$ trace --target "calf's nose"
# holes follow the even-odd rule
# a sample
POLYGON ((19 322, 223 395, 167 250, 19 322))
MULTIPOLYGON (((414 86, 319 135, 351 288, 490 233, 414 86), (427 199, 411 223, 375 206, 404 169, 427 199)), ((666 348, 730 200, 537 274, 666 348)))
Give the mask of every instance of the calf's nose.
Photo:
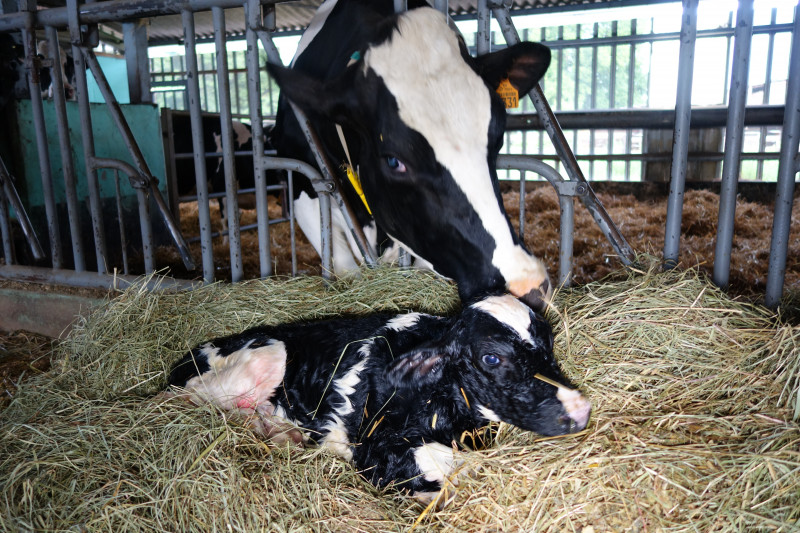
POLYGON ((583 430, 588 423, 591 411, 591 404, 579 391, 560 386, 557 392, 557 398, 562 404, 570 420, 569 424, 570 432, 575 432, 583 430))

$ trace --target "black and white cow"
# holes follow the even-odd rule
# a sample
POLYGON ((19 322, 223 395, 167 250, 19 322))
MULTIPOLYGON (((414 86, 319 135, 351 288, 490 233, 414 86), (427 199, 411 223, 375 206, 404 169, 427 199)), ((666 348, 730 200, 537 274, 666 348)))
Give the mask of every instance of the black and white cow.
MULTIPOLYGON (((410 0, 409 11, 395 16, 392 0, 325 0, 303 36, 291 69, 268 64, 269 72, 289 99, 305 111, 321 139, 328 159, 339 168, 350 162, 358 172, 372 217, 340 169, 344 192, 376 251, 391 261, 399 243, 442 275, 454 279, 465 302, 494 290, 508 291, 538 309, 553 291, 544 264, 528 252, 513 230, 504 211, 495 168, 497 155, 502 145, 506 113, 496 89, 506 78, 523 96, 539 81, 549 65, 550 52, 543 44, 524 43, 473 59, 462 40, 450 29, 443 14, 431 8, 422 0, 410 0), (341 125, 345 149, 335 124, 341 125)), ((282 96, 272 141, 279 155, 316 164, 290 108, 282 96)), ((296 208, 299 224, 316 249, 320 250, 320 220, 316 195, 308 183, 298 183, 296 208)), ((339 212, 334 213, 334 269, 337 273, 355 268, 358 261, 339 212)))
POLYGON ((254 328, 236 335, 213 340, 196 347, 173 367, 168 384, 180 388, 196 403, 213 402, 225 410, 240 411, 264 434, 322 445, 354 463, 367 479, 381 487, 392 483, 424 500, 432 498, 459 464, 453 443, 491 421, 502 421, 545 435, 562 435, 585 429, 590 415, 590 403, 565 380, 553 356, 550 325, 513 296, 506 294, 486 297, 464 308, 456 317, 447 318, 417 313, 346 318, 254 328))

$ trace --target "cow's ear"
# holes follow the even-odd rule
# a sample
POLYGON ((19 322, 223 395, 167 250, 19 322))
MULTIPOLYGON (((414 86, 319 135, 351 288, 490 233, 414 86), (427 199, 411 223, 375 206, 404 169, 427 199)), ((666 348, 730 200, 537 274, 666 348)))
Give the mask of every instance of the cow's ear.
POLYGON ((394 360, 386 372, 386 379, 389 384, 397 388, 415 388, 431 384, 440 380, 449 357, 447 350, 433 347, 424 347, 409 352, 394 360))
POLYGON ((348 123, 352 118, 353 110, 358 108, 353 87, 353 78, 356 69, 349 68, 338 78, 327 81, 323 81, 305 73, 273 63, 267 63, 268 74, 280 86, 282 94, 307 113, 320 115, 337 123, 348 123))
POLYGON ((504 79, 508 79, 517 90, 521 97, 529 92, 544 75, 550 63, 551 56, 549 48, 539 43, 527 42, 522 42, 499 51, 481 56, 476 59, 479 73, 491 88, 496 90, 504 79))

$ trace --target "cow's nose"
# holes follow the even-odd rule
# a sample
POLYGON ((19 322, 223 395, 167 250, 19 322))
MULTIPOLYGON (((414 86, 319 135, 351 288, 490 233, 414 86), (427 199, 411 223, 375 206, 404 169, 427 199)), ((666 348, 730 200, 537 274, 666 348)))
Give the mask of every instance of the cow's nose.
POLYGON ((575 432, 583 430, 588 423, 591 411, 591 404, 579 391, 572 389, 568 389, 564 387, 558 389, 557 396, 563 406, 569 420, 563 420, 562 423, 569 426, 569 432, 575 432))
POLYGON ((549 301, 552 293, 550 282, 547 279, 537 288, 532 289, 522 296, 519 296, 519 299, 535 311, 541 313, 545 310, 547 301, 549 301))

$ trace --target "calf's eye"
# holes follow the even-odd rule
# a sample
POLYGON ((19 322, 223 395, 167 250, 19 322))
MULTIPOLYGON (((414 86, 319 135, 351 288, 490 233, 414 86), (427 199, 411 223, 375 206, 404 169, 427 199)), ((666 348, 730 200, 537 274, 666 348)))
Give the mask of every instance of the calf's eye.
POLYGON ((407 170, 405 164, 396 157, 392 156, 387 156, 385 159, 388 167, 393 171, 399 173, 405 173, 407 170))
POLYGON ((484 363, 488 366, 495 366, 499 365, 500 361, 500 359, 497 355, 491 354, 485 354, 482 359, 484 363))

